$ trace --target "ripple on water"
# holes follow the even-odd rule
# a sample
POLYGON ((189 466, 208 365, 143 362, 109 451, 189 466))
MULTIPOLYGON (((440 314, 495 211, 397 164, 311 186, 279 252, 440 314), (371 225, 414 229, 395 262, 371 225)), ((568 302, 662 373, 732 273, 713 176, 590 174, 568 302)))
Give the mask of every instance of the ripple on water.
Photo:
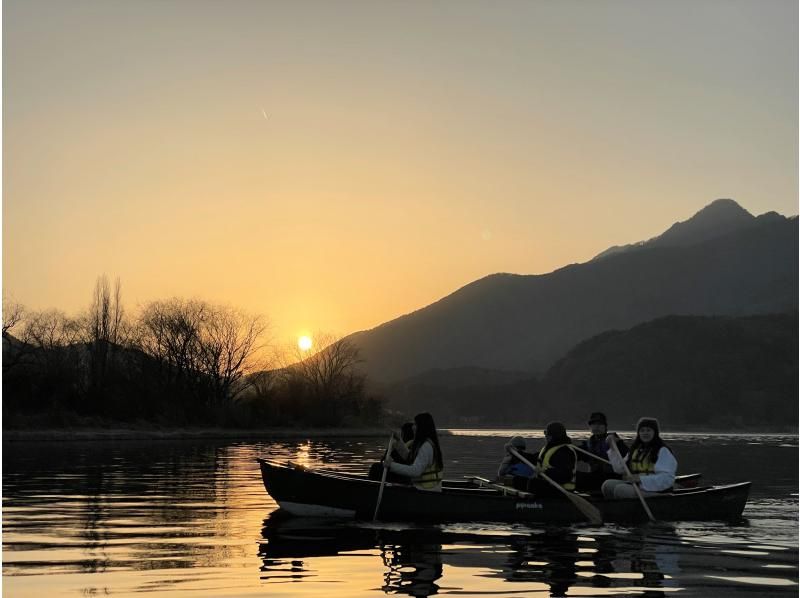
MULTIPOLYGON (((3 486, 4 589, 11 595, 29 597, 152 592, 196 596, 281 594, 290 598, 301 595, 380 596, 387 594, 514 594, 619 596, 655 592, 685 596, 728 596, 797 595, 797 526, 796 459, 779 460, 787 445, 796 445, 796 438, 759 435, 744 449, 740 437, 677 434, 670 441, 680 453, 682 463, 702 462, 706 455, 741 457, 734 468, 718 478, 751 479, 760 493, 749 503, 745 521, 733 526, 718 522, 664 526, 556 527, 474 523, 429 526, 404 523, 354 523, 284 520, 273 513, 277 505, 264 491, 255 457, 265 456, 359 474, 383 452, 384 439, 308 439, 254 442, 73 443, 36 447, 34 443, 5 450, 3 486)), ((512 430, 494 430, 487 434, 457 434, 441 437, 448 471, 455 477, 468 473, 489 474, 497 468, 497 454, 512 430)), ((532 430, 528 438, 540 438, 541 430, 532 430)))

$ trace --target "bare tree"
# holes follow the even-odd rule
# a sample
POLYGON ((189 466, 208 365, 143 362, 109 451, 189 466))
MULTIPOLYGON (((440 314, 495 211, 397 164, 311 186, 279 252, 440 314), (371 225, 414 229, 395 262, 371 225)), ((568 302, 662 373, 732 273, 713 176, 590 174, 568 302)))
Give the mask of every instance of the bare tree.
POLYGON ((169 300, 151 302, 144 307, 139 318, 135 340, 136 347, 155 360, 167 389, 178 391, 193 384, 199 370, 199 361, 200 331, 206 308, 203 302, 174 298, 169 300))
MULTIPOLYGON (((81 355, 77 344, 81 334, 80 323, 57 310, 48 310, 31 313, 26 324, 26 336, 31 349, 31 361, 36 367, 36 379, 38 383, 49 383, 59 386, 66 386, 78 391, 83 385, 80 370, 81 355)), ((67 388, 55 388, 54 392, 65 392, 67 388)))
POLYGON ((80 324, 75 320, 70 318, 58 310, 48 310, 46 311, 31 313, 27 325, 27 335, 32 345, 45 351, 51 351, 64 348, 80 340, 80 324))
POLYGON ((360 362, 358 347, 349 340, 337 338, 331 334, 317 333, 314 339, 319 349, 311 352, 293 351, 297 361, 283 370, 289 394, 300 393, 310 401, 309 408, 315 412, 309 414, 317 423, 326 424, 338 423, 347 413, 355 414, 358 410, 358 402, 364 398, 365 376, 356 368, 360 362))
POLYGON ((119 344, 122 340, 124 309, 122 305, 120 278, 116 279, 112 290, 107 276, 105 274, 97 278, 88 318, 89 334, 89 340, 93 342, 100 342, 108 344, 119 344))
POLYGON ((33 348, 30 342, 30 328, 27 324, 30 315, 23 305, 3 295, 3 326, 2 335, 3 343, 2 370, 4 374, 8 374, 19 365, 27 360, 31 353, 33 348), (13 329, 14 335, 10 334, 13 329))
POLYGON ((15 301, 4 295, 3 298, 2 314, 3 318, 2 331, 3 338, 13 329, 22 322, 26 315, 26 311, 23 305, 15 301))
POLYGON ((249 385, 245 376, 253 367, 252 358, 255 352, 262 347, 260 343, 266 329, 266 325, 260 316, 248 316, 243 312, 224 306, 209 306, 201 328, 199 360, 201 370, 208 378, 212 391, 212 400, 218 404, 228 400, 232 400, 249 385))
POLYGON ((254 358, 261 345, 266 325, 261 317, 248 315, 232 308, 193 300, 173 299, 168 301, 152 302, 145 307, 139 320, 137 343, 142 351, 157 361, 168 384, 191 388, 210 404, 218 404, 233 399, 247 387, 248 381, 246 374, 257 366, 254 358))
POLYGON ((88 312, 83 319, 83 339, 87 346, 89 355, 88 384, 89 398, 91 402, 100 403, 107 390, 110 372, 115 371, 117 350, 122 339, 124 312, 121 296, 121 284, 119 278, 115 280, 113 292, 107 276, 103 274, 97 278, 92 297, 92 302, 88 312))

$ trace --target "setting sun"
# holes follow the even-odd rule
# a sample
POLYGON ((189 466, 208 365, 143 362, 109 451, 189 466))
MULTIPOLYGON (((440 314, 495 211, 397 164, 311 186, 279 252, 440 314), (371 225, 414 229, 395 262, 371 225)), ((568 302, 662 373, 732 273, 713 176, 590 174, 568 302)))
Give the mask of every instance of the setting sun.
POLYGON ((305 351, 309 350, 312 346, 312 339, 308 336, 303 335, 298 338, 298 345, 301 350, 305 351))

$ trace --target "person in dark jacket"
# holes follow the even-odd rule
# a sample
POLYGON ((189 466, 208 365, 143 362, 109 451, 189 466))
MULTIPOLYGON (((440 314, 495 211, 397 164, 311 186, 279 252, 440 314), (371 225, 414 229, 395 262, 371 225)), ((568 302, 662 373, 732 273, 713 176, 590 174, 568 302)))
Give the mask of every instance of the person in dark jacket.
POLYGON ((521 453, 528 461, 535 462, 536 456, 525 453, 526 443, 524 438, 520 436, 513 436, 505 445, 505 455, 498 469, 497 478, 501 483, 508 485, 524 490, 527 486, 528 480, 534 473, 533 469, 510 452, 511 447, 521 453))
MULTIPOLYGON (((607 418, 603 412, 594 412, 590 415, 588 423, 591 431, 591 436, 580 444, 579 448, 600 458, 598 459, 577 451, 578 464, 577 485, 580 490, 598 490, 604 481, 608 479, 619 479, 619 475, 615 473, 611 465, 603 462, 599 459, 609 461, 607 440, 608 432, 607 418)), ((614 434, 617 446, 623 458, 628 454, 628 448, 623 440, 614 434)))
POLYGON ((565 427, 561 422, 550 422, 545 429, 546 444, 540 451, 536 460, 537 474, 528 481, 528 490, 540 496, 561 496, 561 493, 545 480, 538 476, 538 472, 542 472, 553 481, 562 486, 565 490, 574 491, 576 480, 576 466, 577 460, 575 451, 570 439, 567 435, 565 427))

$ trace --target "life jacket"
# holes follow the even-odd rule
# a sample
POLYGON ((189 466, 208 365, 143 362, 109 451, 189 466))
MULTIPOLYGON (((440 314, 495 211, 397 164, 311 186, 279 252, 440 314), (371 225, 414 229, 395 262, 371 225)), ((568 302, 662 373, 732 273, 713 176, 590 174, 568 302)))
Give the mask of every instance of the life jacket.
MULTIPOLYGON (((569 450, 575 453, 574 449, 571 444, 564 443, 547 448, 546 446, 541 449, 538 456, 538 462, 540 465, 542 471, 546 471, 550 466, 550 461, 555 452, 563 447, 568 447, 569 450)), ((565 490, 574 491, 576 482, 576 465, 577 459, 574 459, 570 480, 564 483, 560 484, 565 490)))
POLYGON ((507 475, 523 477, 532 477, 534 472, 532 468, 526 464, 521 462, 517 462, 512 465, 508 468, 507 475))
POLYGON ((632 474, 651 474, 655 472, 655 462, 652 458, 652 452, 647 452, 638 447, 630 454, 629 467, 632 474))
POLYGON ((434 489, 440 484, 443 478, 442 469, 437 466, 435 458, 435 450, 434 453, 434 460, 422 473, 419 477, 412 478, 411 481, 414 486, 424 489, 434 489))
POLYGON ((601 458, 608 459, 608 447, 605 436, 597 439, 597 440, 592 436, 584 442, 584 445, 588 451, 601 458))

